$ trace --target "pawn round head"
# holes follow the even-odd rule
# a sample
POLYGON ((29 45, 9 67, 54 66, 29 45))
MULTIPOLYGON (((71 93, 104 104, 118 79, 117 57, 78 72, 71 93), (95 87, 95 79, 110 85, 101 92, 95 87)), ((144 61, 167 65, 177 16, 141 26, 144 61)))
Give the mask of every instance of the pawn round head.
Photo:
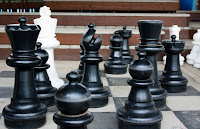
POLYGON ((36 55, 40 57, 42 61, 42 64, 45 64, 47 61, 49 57, 48 53, 44 50, 42 48, 41 50, 42 43, 38 42, 36 44, 36 55))
POLYGON ((119 31, 115 31, 115 35, 110 38, 111 45, 115 47, 121 47, 123 40, 124 39, 120 36, 120 32, 119 31))
POLYGON ((172 35, 171 38, 173 42, 176 41, 176 35, 172 35))
POLYGON ((145 51, 139 51, 141 52, 137 52, 139 53, 137 54, 139 58, 138 60, 132 61, 129 67, 129 72, 133 79, 140 80, 145 80, 149 79, 151 75, 153 70, 153 66, 152 65, 150 61, 149 63, 149 61, 145 59, 146 53, 145 51))
POLYGON ((78 81, 80 78, 80 76, 77 72, 73 71, 69 73, 66 75, 66 77, 69 81, 69 83, 78 83, 78 81))

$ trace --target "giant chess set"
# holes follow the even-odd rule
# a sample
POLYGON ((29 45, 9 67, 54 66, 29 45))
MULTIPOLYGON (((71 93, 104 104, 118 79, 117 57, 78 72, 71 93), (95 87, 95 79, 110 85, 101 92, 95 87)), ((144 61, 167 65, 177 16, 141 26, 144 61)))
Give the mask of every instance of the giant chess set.
MULTIPOLYGON (((33 20, 35 24, 27 24, 27 17, 22 17, 18 18, 19 24, 10 24, 6 25, 5 30, 11 43, 11 53, 7 60, 1 63, 6 63, 9 70, 2 68, 0 74, 1 80, 5 79, 0 88, 2 113, 0 128, 19 129, 30 129, 34 128, 49 129, 57 128, 64 129, 160 129, 196 129, 200 128, 199 120, 200 116, 200 100, 199 102, 200 91, 198 78, 186 71, 193 70, 197 75, 200 71, 187 64, 183 66, 184 57, 180 56, 184 50, 185 44, 185 40, 179 40, 179 29, 177 25, 170 28, 171 36, 169 40, 164 40, 160 42, 160 36, 163 24, 162 20, 138 20, 138 26, 141 40, 135 48, 137 52, 138 57, 133 56, 129 47, 129 42, 132 32, 124 26, 122 30, 115 31, 110 39, 110 55, 108 60, 105 62, 103 56, 99 54, 103 40, 101 35, 95 35, 94 23, 88 23, 88 30, 84 33, 80 43, 80 63, 76 61, 77 68, 69 64, 70 61, 66 61, 64 66, 69 68, 67 72, 63 67, 57 74, 54 58, 54 48, 59 45, 59 41, 55 37, 55 31, 48 31, 48 27, 52 26, 56 27, 57 20, 50 17, 50 12, 45 7, 41 9, 41 18, 33 20), (164 65, 157 62, 157 55, 161 52, 165 52, 164 65), (5 82, 6 78, 14 81, 5 82), (60 73, 65 76, 59 77, 60 73), (44 10, 48 12, 42 14, 44 10), (9 83, 9 87, 5 87, 9 83)), ((198 67, 198 61, 193 57, 198 57, 198 44, 194 41, 195 46, 187 57, 188 63, 198 67)), ((194 38, 199 34, 199 30, 194 37, 194 38)))

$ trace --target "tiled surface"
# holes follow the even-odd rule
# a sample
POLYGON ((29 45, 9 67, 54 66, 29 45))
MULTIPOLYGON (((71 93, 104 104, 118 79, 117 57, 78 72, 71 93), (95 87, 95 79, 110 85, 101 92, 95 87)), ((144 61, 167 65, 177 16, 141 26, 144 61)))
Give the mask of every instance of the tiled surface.
MULTIPOLYGON (((183 75, 187 78, 189 82, 188 84, 187 91, 183 93, 169 93, 167 99, 167 106, 161 110, 163 115, 162 125, 161 129, 200 129, 200 74, 200 70, 192 67, 186 63, 182 68, 183 75)), ((88 129, 117 129, 117 123, 116 112, 120 107, 124 106, 125 101, 126 101, 130 91, 131 87, 127 83, 127 81, 130 77, 129 73, 122 75, 110 75, 103 72, 104 68, 103 66, 104 62, 102 62, 99 67, 100 67, 101 80, 102 80, 105 89, 107 89, 110 93, 109 98, 109 102, 107 106, 99 108, 91 108, 88 110, 93 113, 94 117, 94 121, 88 125, 88 129)), ((0 129, 6 129, 4 125, 3 118, 1 115, 3 108, 10 103, 10 97, 12 97, 13 88, 14 82, 14 69, 6 65, 5 61, 0 60, 0 119, 1 117, 0 123, 0 129)), ((56 61, 55 63, 57 72, 62 79, 67 83, 68 82, 65 76, 69 72, 77 69, 80 61, 56 61)), ((58 110, 55 106, 51 106, 53 107, 48 108, 47 121, 45 125, 40 129, 56 129, 57 125, 54 123, 52 118, 54 113, 58 111, 58 110)), ((164 65, 162 65, 162 62, 158 62, 159 75, 162 74, 162 70, 164 69, 164 65)))

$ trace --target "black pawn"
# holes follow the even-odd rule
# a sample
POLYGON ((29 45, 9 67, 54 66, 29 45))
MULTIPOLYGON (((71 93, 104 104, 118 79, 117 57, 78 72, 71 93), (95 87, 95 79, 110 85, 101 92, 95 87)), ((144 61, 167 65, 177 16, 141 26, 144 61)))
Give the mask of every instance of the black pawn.
POLYGON ((139 59, 132 62, 131 63, 129 68, 129 72, 132 77, 133 78, 128 80, 128 84, 132 86, 128 99, 125 103, 125 106, 119 109, 117 113, 118 123, 118 125, 119 129, 160 129, 161 127, 162 114, 161 111, 156 108, 152 99, 151 94, 149 90, 149 87, 153 85, 153 80, 149 79, 151 75, 153 70, 153 66, 152 65, 149 61, 144 58, 146 54, 144 51, 138 53, 139 59))
POLYGON ((85 49, 85 52, 84 56, 81 57, 81 60, 85 63, 84 76, 83 74, 82 84, 88 88, 91 93, 92 98, 92 102, 90 107, 97 108, 95 107, 100 107, 104 106, 108 104, 108 98, 109 94, 108 90, 104 89, 103 84, 100 77, 99 70, 99 63, 103 61, 103 57, 99 55, 99 52, 98 52, 101 46, 102 42, 102 38, 103 37, 99 36, 96 38, 94 38, 95 33, 94 24, 90 23, 89 26, 88 24, 89 30, 83 35, 82 42, 85 49))
POLYGON ((130 64, 134 57, 133 58, 133 54, 132 56, 131 53, 129 49, 129 38, 131 37, 132 33, 132 31, 130 30, 126 30, 126 25, 125 27, 124 25, 123 30, 119 30, 120 34, 123 39, 123 43, 121 53, 122 51, 122 56, 124 60, 127 64, 130 64))
POLYGON ((54 104, 54 96, 56 92, 56 88, 52 87, 51 82, 49 79, 49 77, 46 70, 50 67, 50 65, 46 63, 49 57, 48 53, 45 50, 41 49, 41 46, 42 44, 38 42, 39 43, 36 43, 37 50, 36 51, 36 55, 40 57, 42 61, 42 63, 38 66, 34 67, 35 84, 38 98, 40 99, 40 102, 44 103, 47 107, 55 105, 54 104))
MULTIPOLYGON (((82 61, 80 61, 79 68, 75 71, 79 73, 80 77, 78 81, 79 82, 81 82, 83 77, 84 67, 84 62, 82 61)), ((84 55, 84 51, 83 44, 81 41, 80 45, 81 51, 80 50, 80 55, 83 56, 84 55)))
POLYGON ((185 77, 182 76, 181 67, 180 69, 179 54, 182 53, 184 50, 185 42, 182 40, 175 40, 177 36, 173 35, 171 37, 172 40, 163 40, 162 43, 164 45, 165 49, 165 53, 167 53, 167 56, 165 68, 163 71, 162 75, 160 78, 161 86, 167 90, 168 92, 172 93, 176 93, 185 92, 186 90, 187 85, 188 81, 185 77))
POLYGON ((150 78, 153 80, 154 80, 154 84, 150 87, 150 91, 153 99, 157 108, 161 108, 167 105, 166 104, 167 91, 161 87, 158 77, 157 62, 157 54, 160 52, 164 51, 164 46, 159 43, 160 35, 162 27, 163 21, 157 20, 140 20, 139 22, 138 20, 138 25, 140 33, 141 38, 141 42, 136 46, 136 50, 142 51, 140 50, 146 51, 147 55, 145 58, 151 62, 154 67, 153 73, 150 78))
POLYGON ((7 65, 15 68, 15 80, 13 96, 11 99, 11 103, 3 109, 4 123, 7 128, 18 128, 22 129, 38 128, 44 125, 46 121, 46 117, 47 109, 45 105, 40 103, 39 99, 37 97, 34 78, 34 67, 40 64, 41 60, 35 54, 35 46, 38 35, 40 31, 40 27, 37 25, 26 25, 27 20, 25 17, 21 17, 17 20, 21 23, 19 24, 11 24, 6 26, 5 30, 8 36, 11 43, 12 50, 12 54, 8 57, 6 61, 7 65))
POLYGON ((91 100, 91 96, 90 92, 86 87, 79 83, 78 82, 79 78, 79 74, 76 72, 69 72, 66 77, 69 81, 70 82, 66 84, 57 90, 55 97, 55 101, 56 105, 59 110, 59 112, 55 113, 53 117, 54 122, 59 126, 59 129, 87 129, 87 125, 93 121, 93 114, 87 111, 89 107, 91 100))
POLYGON ((120 46, 122 46, 122 42, 123 40, 120 36, 118 31, 116 31, 114 36, 112 36, 110 40, 111 44, 110 50, 111 48, 111 53, 109 59, 104 65, 105 69, 105 73, 112 74, 125 74, 127 72, 127 68, 128 66, 124 60, 123 60, 121 51, 122 47, 120 46))

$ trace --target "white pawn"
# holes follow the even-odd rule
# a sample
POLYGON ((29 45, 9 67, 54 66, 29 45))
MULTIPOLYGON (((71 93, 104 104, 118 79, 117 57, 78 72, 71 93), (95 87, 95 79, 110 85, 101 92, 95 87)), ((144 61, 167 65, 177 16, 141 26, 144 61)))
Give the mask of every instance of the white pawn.
POLYGON ((55 34, 57 23, 57 19, 55 18, 51 18, 51 12, 49 7, 45 6, 44 6, 40 8, 40 18, 34 19, 34 24, 39 25, 41 28, 41 30, 37 40, 37 42, 41 42, 42 44, 42 48, 46 50, 47 51, 49 55, 49 59, 48 59, 47 63, 50 64, 50 68, 48 69, 47 70, 49 77, 51 81, 52 85, 53 86, 57 88, 61 87, 64 83, 64 81, 58 77, 58 75, 55 68, 54 57, 54 48, 60 45, 60 42, 55 38, 56 34, 55 34))
MULTIPOLYGON (((196 48, 195 52, 196 50, 197 55, 194 59, 193 62, 193 66, 196 68, 200 68, 200 56, 199 58, 200 54, 200 50, 199 52, 200 48, 200 28, 199 30, 198 28, 197 33, 195 33, 193 37, 194 41, 193 40, 194 43, 192 44, 196 43, 197 44, 195 50, 196 48)), ((192 53, 192 51, 194 47, 193 47, 191 51, 192 53)))
MULTIPOLYGON (((194 64, 194 60, 198 57, 199 54, 198 54, 200 50, 200 45, 199 47, 200 43, 200 28, 199 30, 198 28, 197 33, 196 32, 193 36, 193 42, 192 42, 194 45, 190 53, 190 55, 189 53, 186 57, 187 60, 185 61, 189 64, 194 64)), ((196 62, 198 62, 197 60, 196 62)))
MULTIPOLYGON (((170 39, 172 35, 176 35, 176 40, 179 40, 179 33, 181 30, 180 26, 179 28, 178 25, 171 25, 173 26, 169 28, 170 37, 170 39)), ((185 60, 183 56, 182 57, 180 53, 179 57, 180 61, 180 62, 181 67, 184 63, 184 59, 185 60)), ((163 64, 166 64, 166 56, 164 56, 163 59, 163 64)))

